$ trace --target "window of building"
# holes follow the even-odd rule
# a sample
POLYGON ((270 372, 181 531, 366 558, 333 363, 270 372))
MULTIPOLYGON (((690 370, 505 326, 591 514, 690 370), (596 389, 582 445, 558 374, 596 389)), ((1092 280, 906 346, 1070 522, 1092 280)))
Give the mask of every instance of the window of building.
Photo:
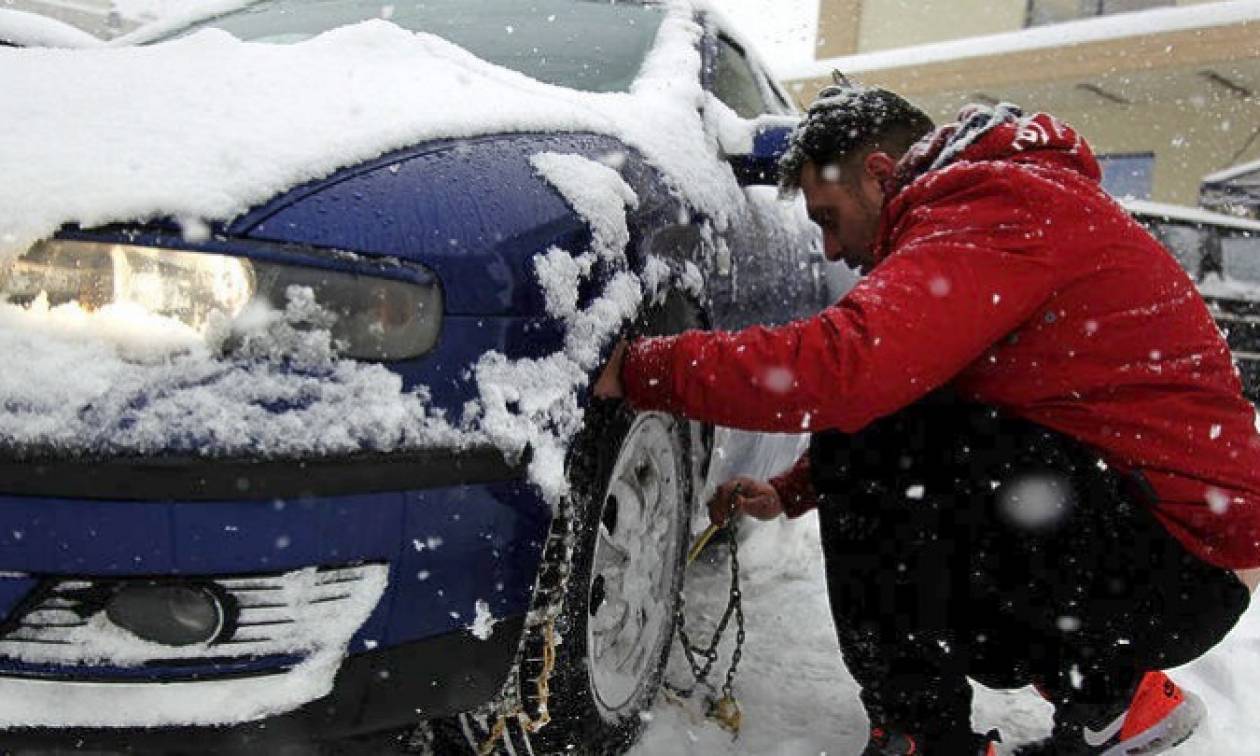
POLYGON ((1175 5, 1175 0, 1029 0, 1027 14, 1027 26, 1037 26, 1057 23, 1091 17, 1136 11, 1175 5))
POLYGON ((1103 188, 1115 197, 1137 199, 1149 199, 1151 195, 1154 166, 1154 153, 1147 152, 1121 154, 1099 155, 1098 158, 1103 174, 1102 182, 1103 188))
POLYGON ((1260 237, 1246 235, 1230 236, 1222 241, 1222 249, 1223 265, 1225 273, 1232 278, 1250 283, 1260 283, 1260 237))
POLYGON ((1173 223, 1149 223, 1144 224, 1163 245, 1176 258, 1179 263, 1194 280, 1199 280, 1202 276, 1208 231, 1201 227, 1173 223))

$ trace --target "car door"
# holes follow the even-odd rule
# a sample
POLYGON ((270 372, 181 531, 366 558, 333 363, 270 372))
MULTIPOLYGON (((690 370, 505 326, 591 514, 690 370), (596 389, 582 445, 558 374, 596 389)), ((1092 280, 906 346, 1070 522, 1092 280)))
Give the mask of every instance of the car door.
MULTIPOLYGON (((716 253, 705 257, 714 326, 724 329, 737 329, 756 324, 778 324, 813 314, 835 300, 854 280, 843 266, 827 266, 822 255, 821 233, 806 215, 803 198, 781 199, 776 185, 742 185, 744 205, 724 232, 716 235, 716 253)), ((705 121, 712 129, 729 126, 754 132, 759 118, 783 121, 797 113, 769 75, 737 40, 711 25, 705 42, 705 86, 710 95, 705 121)), ((714 438, 715 453, 708 470, 706 490, 739 474, 765 479, 794 463, 808 438, 802 434, 762 434, 718 428, 714 438)), ((716 133, 711 141, 722 144, 716 133)))
MULTIPOLYGON (((720 328, 734 329, 756 324, 778 324, 811 314, 832 301, 821 251, 821 237, 804 212, 803 199, 780 199, 776 185, 748 185, 742 187, 746 207, 733 215, 731 225, 718 236, 709 277, 715 323, 720 328)), ((737 119, 736 128, 753 129, 755 120, 770 116, 793 116, 796 112, 762 67, 747 52, 740 43, 714 26, 710 28, 705 47, 705 85, 711 96, 706 122, 720 128, 737 119)))

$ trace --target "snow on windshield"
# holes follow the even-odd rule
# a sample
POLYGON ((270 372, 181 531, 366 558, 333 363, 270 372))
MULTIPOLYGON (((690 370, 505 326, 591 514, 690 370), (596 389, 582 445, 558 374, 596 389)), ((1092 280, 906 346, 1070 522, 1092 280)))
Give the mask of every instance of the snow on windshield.
MULTIPOLYGON (((241 42, 223 31, 208 30, 161 45, 75 52, 0 50, 0 115, 9 126, 0 136, 0 161, 8 173, 0 189, 0 261, 9 262, 68 222, 89 226, 174 216, 194 234, 208 221, 229 219, 286 189, 404 146, 429 139, 506 132, 592 131, 617 137, 661 169, 668 184, 720 230, 744 202, 726 164, 716 159, 701 123, 699 28, 685 4, 672 5, 630 93, 584 93, 542 83, 485 62, 437 36, 406 31, 381 19, 341 28, 297 44, 280 46, 241 42)), ((0 377, 0 444, 43 445, 79 453, 152 453, 171 450, 210 455, 300 455, 493 442, 510 452, 533 448, 532 476, 552 501, 564 492, 563 451, 582 420, 577 397, 607 344, 642 301, 642 282, 624 268, 625 210, 637 201, 614 168, 573 156, 539 156, 535 164, 592 227, 593 250, 549 250, 536 268, 552 313, 570 329, 563 351, 544 359, 513 362, 493 353, 472 366, 481 399, 463 410, 476 424, 456 427, 429 406, 424 388, 405 392, 398 377, 381 366, 338 358, 307 290, 292 290, 288 308, 199 333, 118 307, 89 311, 73 302, 0 306, 0 347, 15 367, 0 377), (597 258, 615 272, 604 294, 580 312, 572 289, 597 258), (226 333, 244 337, 253 350, 245 359, 225 359, 220 352, 226 333)))
POLYGON ((482 59, 528 75, 540 81, 592 92, 628 91, 650 47, 663 15, 658 7, 623 3, 595 3, 576 0, 533 0, 528 4, 513 0, 430 0, 424 3, 383 5, 375 0, 268 0, 193 26, 223 29, 241 40, 285 44, 303 41, 325 31, 379 17, 408 30, 432 33, 462 47, 482 59))

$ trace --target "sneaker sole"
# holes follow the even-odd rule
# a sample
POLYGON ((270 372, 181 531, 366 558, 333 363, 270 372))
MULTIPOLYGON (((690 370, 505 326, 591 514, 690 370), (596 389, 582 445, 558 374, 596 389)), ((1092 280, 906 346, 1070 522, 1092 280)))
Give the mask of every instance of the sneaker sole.
POLYGON ((1161 753, 1183 743, 1194 733, 1206 714, 1206 707, 1201 698, 1189 691, 1183 690, 1184 700, 1156 725, 1128 740, 1118 744, 1104 751, 1100 756, 1140 756, 1161 753))

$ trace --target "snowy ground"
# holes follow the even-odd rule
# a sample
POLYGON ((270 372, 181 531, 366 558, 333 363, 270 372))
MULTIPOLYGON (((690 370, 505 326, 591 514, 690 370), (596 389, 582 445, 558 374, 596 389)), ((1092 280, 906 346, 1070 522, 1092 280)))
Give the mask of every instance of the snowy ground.
MULTIPOLYGON (((743 582, 748 637, 735 688, 745 714, 742 732, 737 739, 703 717, 697 704, 660 700, 641 741, 631 752, 633 756, 697 756, 713 754, 760 756, 849 756, 861 752, 868 726, 855 687, 836 649, 826 598, 816 516, 792 523, 778 522, 762 525, 741 550, 745 578, 743 582)), ((1255 714, 1260 701, 1253 682, 1260 679, 1260 610, 1253 608, 1219 647, 1193 664, 1172 672, 1177 682, 1198 692, 1209 706, 1209 721, 1192 739, 1170 753, 1176 756, 1217 756, 1260 752, 1255 742, 1260 731, 1255 714)), ((1000 728, 1009 746, 1048 734, 1052 708, 1029 690, 1005 692, 978 690, 973 722, 977 729, 1000 728)), ((689 627, 707 618, 710 628, 724 605, 729 578, 725 563, 696 562, 688 576, 689 627)), ((675 679, 686 682, 685 667, 676 657, 670 671, 675 679)), ((718 667, 724 673, 727 654, 718 667)))

